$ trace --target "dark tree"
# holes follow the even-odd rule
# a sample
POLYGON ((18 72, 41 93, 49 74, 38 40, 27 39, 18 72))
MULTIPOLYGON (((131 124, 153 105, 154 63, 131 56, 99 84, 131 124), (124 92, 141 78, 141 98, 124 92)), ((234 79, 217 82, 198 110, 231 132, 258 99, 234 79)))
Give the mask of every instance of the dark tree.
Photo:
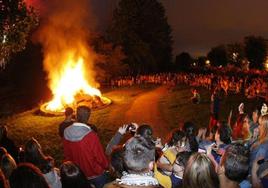
POLYGON ((233 65, 237 67, 241 67, 242 65, 242 63, 245 58, 244 48, 242 44, 238 43, 234 43, 232 44, 228 44, 227 46, 227 50, 228 62, 233 65))
POLYGON ((97 81, 101 82, 105 82, 110 80, 112 78, 129 74, 129 69, 128 65, 123 62, 123 61, 126 57, 124 53, 123 52, 122 47, 118 45, 116 46, 111 43, 107 41, 101 36, 97 36, 96 38, 95 36, 91 45, 92 46, 94 47, 94 51, 96 51, 98 55, 97 60, 97 66, 98 76, 97 81))
POLYGON ((227 53, 226 49, 224 45, 219 45, 219 46, 212 48, 210 52, 208 53, 207 57, 210 61, 212 66, 226 66, 228 61, 227 57, 227 53))
POLYGON ((190 69, 192 65, 193 61, 193 59, 190 55, 190 54, 186 52, 184 52, 180 53, 180 54, 176 56, 175 65, 177 69, 177 70, 182 71, 186 71, 190 69))
POLYGON ((197 57, 197 61, 196 59, 197 65, 198 67, 203 68, 205 67, 207 58, 204 56, 201 56, 197 57))
POLYGON ((267 47, 266 40, 262 37, 249 36, 244 38, 245 48, 245 55, 246 57, 249 61, 250 62, 249 67, 251 68, 262 69, 264 68, 263 64, 265 60, 267 52, 266 51, 267 47))
POLYGON ((0 19, 1 28, 0 33, 0 63, 3 67, 10 58, 12 54, 16 53, 25 49, 29 37, 29 33, 38 25, 38 20, 36 15, 32 7, 27 7, 23 0, 0 0, 0 6, 1 10, 0 19))
POLYGON ((121 0, 114 12, 112 23, 107 33, 108 35, 108 39, 115 44, 122 46, 126 57, 125 61, 129 66, 132 71, 132 74, 146 73, 154 71, 155 72, 160 72, 168 70, 170 68, 172 60, 172 44, 171 29, 168 23, 165 14, 165 10, 162 4, 156 0, 148 0, 144 1, 136 0, 121 0))

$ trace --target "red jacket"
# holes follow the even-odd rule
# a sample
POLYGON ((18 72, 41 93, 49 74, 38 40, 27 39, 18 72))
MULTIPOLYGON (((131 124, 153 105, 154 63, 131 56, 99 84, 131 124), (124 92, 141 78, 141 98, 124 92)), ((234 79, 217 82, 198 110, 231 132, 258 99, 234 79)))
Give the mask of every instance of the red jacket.
POLYGON ((72 161, 79 166, 84 173, 88 178, 93 178, 102 174, 108 167, 108 162, 107 158, 104 153, 104 151, 97 135, 91 128, 84 124, 79 123, 75 123, 69 127, 65 129, 63 142, 64 152, 65 159, 72 161))

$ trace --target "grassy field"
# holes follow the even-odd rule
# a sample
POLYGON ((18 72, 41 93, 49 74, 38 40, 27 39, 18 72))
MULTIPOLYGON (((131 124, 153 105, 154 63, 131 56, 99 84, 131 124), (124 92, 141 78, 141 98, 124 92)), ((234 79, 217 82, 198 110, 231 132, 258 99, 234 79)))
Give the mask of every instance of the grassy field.
MULTIPOLYGON (((24 144, 29 138, 34 137, 39 141, 43 148, 45 154, 50 155, 55 158, 57 166, 59 165, 63 158, 63 154, 61 140, 58 134, 58 126, 61 121, 63 121, 64 117, 46 117, 38 115, 34 112, 38 109, 34 109, 18 114, 0 119, 0 123, 4 123, 7 124, 9 131, 9 136, 15 141, 18 146, 24 144)), ((201 103, 197 105, 191 103, 190 98, 191 96, 190 87, 186 86, 180 86, 169 90, 167 95, 160 100, 159 105, 159 110, 168 124, 170 130, 176 127, 181 123, 185 121, 192 121, 199 126, 207 126, 209 119, 210 93, 204 89, 200 89, 201 99, 201 103)), ((145 86, 139 87, 135 86, 130 88, 111 89, 104 92, 104 95, 112 99, 113 104, 103 109, 94 111, 89 122, 97 126, 99 135, 102 143, 105 146, 120 125, 126 123, 122 117, 125 111, 127 111, 134 100, 141 94, 155 88, 155 86, 145 86)), ((221 119, 226 119, 230 110, 237 111, 237 107, 240 102, 244 102, 246 111, 250 112, 256 105, 261 106, 262 100, 257 99, 249 100, 239 95, 231 95, 221 101, 221 108, 222 110, 221 119)))
MULTIPOLYGON (((171 128, 175 128, 182 123, 187 121, 191 121, 195 123, 199 127, 205 127, 209 124, 210 104, 210 92, 202 87, 198 89, 200 93, 201 99, 200 104, 193 104, 190 100, 192 95, 190 91, 191 88, 188 86, 180 86, 175 88, 170 91, 168 96, 164 97, 160 102, 159 107, 171 128)), ((223 96, 220 105, 220 120, 226 121, 231 109, 233 111, 233 115, 232 122, 234 122, 235 118, 238 113, 238 106, 242 101, 245 105, 245 112, 250 114, 256 106, 260 108, 264 101, 261 99, 249 99, 239 94, 229 94, 228 97, 223 96)))

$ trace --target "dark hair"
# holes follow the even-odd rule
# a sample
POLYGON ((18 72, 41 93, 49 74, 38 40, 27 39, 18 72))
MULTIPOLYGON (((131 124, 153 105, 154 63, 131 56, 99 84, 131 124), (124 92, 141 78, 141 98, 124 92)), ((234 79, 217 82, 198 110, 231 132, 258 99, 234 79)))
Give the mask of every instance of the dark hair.
POLYGON ((67 107, 66 109, 65 107, 65 114, 64 112, 65 116, 69 116, 73 114, 74 111, 73 110, 71 107, 67 107))
POLYGON ((6 139, 7 137, 7 129, 6 125, 0 125, 0 142, 2 139, 6 139))
POLYGON ((0 170, 0 188, 9 188, 7 179, 5 177, 1 169, 0 170))
POLYGON ((213 139, 210 141, 214 141, 215 139, 215 135, 218 129, 218 126, 214 126, 209 130, 208 128, 206 132, 206 136, 207 138, 210 134, 210 132, 213 136, 213 139))
POLYGON ((154 161, 155 153, 155 148, 154 144, 147 139, 144 138, 140 136, 135 136, 130 139, 129 139, 125 145, 125 148, 123 158, 125 167, 128 172, 141 173, 147 170, 151 161, 154 161))
POLYGON ((61 165, 60 170, 62 186, 64 188, 76 188, 74 187, 81 188, 87 188, 88 186, 87 180, 86 177, 79 167, 77 165, 70 161, 66 161, 61 165))
POLYGON ((218 132, 220 136, 220 140, 225 144, 230 144, 231 142, 231 135, 232 133, 230 128, 226 122, 222 122, 219 128, 218 127, 218 132))
POLYGON ((192 135, 188 137, 189 147, 190 145, 190 151, 193 152, 198 152, 199 146, 198 142, 197 141, 195 136, 192 135))
POLYGON ((113 148, 112 152, 110 156, 110 162, 113 169, 111 170, 114 171, 116 177, 119 178, 122 176, 123 171, 125 171, 124 162, 123 160, 124 148, 120 145, 118 146, 114 148, 113 148))
POLYGON ((256 107, 255 107, 252 112, 253 114, 253 112, 257 113, 258 117, 260 114, 260 110, 256 107))
POLYGON ((2 156, 8 153, 6 149, 7 148, 1 147, 0 148, 0 158, 2 158, 2 156))
POLYGON ((1 159, 1 168, 6 178, 6 179, 10 179, 9 178, 11 174, 17 166, 15 161, 11 155, 7 153, 8 154, 3 155, 1 159))
POLYGON ((236 143, 228 146, 223 156, 222 155, 221 163, 220 163, 225 169, 225 176, 229 179, 233 181, 240 182, 245 179, 247 178, 249 169, 249 150, 241 144, 240 143, 236 143))
POLYGON ((49 188, 49 186, 47 182, 39 169, 32 164, 28 163, 22 163, 18 165, 18 166, 12 173, 9 180, 10 184, 10 188, 49 188))
POLYGON ((191 155, 191 152, 187 151, 182 151, 184 152, 179 152, 176 156, 176 160, 180 166, 184 166, 185 167, 191 155))
POLYGON ((43 153, 40 145, 36 139, 32 138, 26 143, 25 148, 25 162, 31 163, 38 167, 44 174, 50 172, 52 168, 54 166, 53 162, 54 164, 53 158, 46 156, 43 153))
POLYGON ((137 129, 136 134, 137 134, 147 139, 147 138, 150 139, 152 138, 153 132, 153 131, 150 125, 144 124, 140 125, 137 129))
POLYGON ((88 119, 89 119, 91 113, 91 109, 89 107, 85 106, 79 106, 77 109, 76 117, 78 122, 87 124, 88 123, 88 119))
POLYGON ((187 122, 185 122, 183 126, 183 130, 185 133, 187 137, 192 136, 196 136, 196 128, 195 124, 189 121, 187 122))
POLYGON ((184 132, 178 129, 174 129, 174 131, 173 129, 169 137, 168 142, 167 141, 168 146, 172 146, 176 145, 178 141, 182 140, 182 138, 184 138, 186 136, 184 132))

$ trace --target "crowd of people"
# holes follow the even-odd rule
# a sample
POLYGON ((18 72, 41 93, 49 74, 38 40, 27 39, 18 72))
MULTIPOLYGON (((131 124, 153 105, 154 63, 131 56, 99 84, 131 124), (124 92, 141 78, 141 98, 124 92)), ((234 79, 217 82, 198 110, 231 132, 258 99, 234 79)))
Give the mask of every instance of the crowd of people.
POLYGON ((191 122, 185 122, 182 127, 178 127, 170 132, 164 143, 162 138, 155 138, 152 126, 145 124, 140 125, 133 123, 122 125, 108 143, 105 150, 99 139, 96 126, 88 123, 91 111, 87 106, 80 106, 75 111, 70 108, 65 109, 65 119, 59 126, 59 135, 62 140, 64 156, 64 161, 58 169, 55 165, 53 157, 44 154, 41 146, 35 138, 29 139, 23 147, 18 149, 14 143, 8 136, 7 126, 1 125, 0 130, 0 187, 9 188, 80 188, 93 187, 97 188, 126 187, 156 187, 173 188, 177 187, 192 188, 231 188, 240 187, 245 188, 254 187, 259 188, 268 186, 268 113, 266 104, 263 105, 261 110, 256 109, 252 113, 252 117, 244 112, 244 104, 240 104, 238 108, 239 114, 234 125, 231 125, 230 121, 221 122, 216 119, 213 125, 199 128, 191 122), (124 137, 128 140, 123 144, 124 137))
POLYGON ((178 84, 184 84, 195 87, 203 87, 209 89, 217 87, 222 89, 227 96, 230 93, 241 93, 250 98, 260 97, 264 98, 268 98, 267 93, 268 88, 267 81, 265 77, 260 77, 238 76, 230 76, 214 74, 213 73, 209 74, 180 73, 159 73, 161 74, 147 75, 140 75, 135 77, 131 76, 122 77, 111 80, 111 87, 117 87, 130 86, 144 84, 162 84, 171 86, 175 86, 178 84))

